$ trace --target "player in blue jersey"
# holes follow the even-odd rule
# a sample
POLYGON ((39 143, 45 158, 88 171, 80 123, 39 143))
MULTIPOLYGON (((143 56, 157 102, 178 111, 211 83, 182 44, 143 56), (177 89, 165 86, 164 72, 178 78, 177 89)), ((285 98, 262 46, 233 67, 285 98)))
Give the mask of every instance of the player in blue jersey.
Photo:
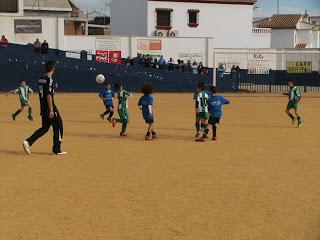
POLYGON ((141 110, 142 110, 142 114, 145 121, 148 125, 148 130, 146 135, 145 140, 153 140, 157 138, 157 134, 154 130, 154 117, 153 110, 154 102, 154 98, 151 96, 153 92, 152 85, 150 84, 144 84, 141 89, 141 92, 144 94, 140 99, 138 104, 141 110))
POLYGON ((112 118, 114 114, 114 106, 113 99, 115 98, 115 94, 111 88, 112 88, 112 84, 108 82, 106 82, 103 88, 101 88, 99 95, 99 96, 103 101, 106 110, 104 113, 100 114, 100 118, 103 120, 108 113, 109 115, 107 119, 110 123, 112 122, 112 118))
MULTIPOLYGON (((223 105, 230 104, 229 100, 228 100, 221 96, 217 95, 216 94, 216 87, 212 86, 210 88, 210 96, 208 104, 209 114, 209 120, 208 122, 210 127, 211 124, 213 131, 213 136, 212 140, 216 141, 217 139, 217 127, 220 122, 220 120, 222 116, 222 109, 223 105)), ((209 126, 205 131, 205 135, 208 136, 209 130, 209 126)))

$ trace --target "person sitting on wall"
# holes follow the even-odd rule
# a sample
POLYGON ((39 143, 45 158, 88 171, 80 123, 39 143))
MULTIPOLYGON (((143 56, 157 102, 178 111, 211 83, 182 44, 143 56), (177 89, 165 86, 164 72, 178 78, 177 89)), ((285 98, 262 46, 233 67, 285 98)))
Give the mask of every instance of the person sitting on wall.
POLYGON ((159 69, 164 69, 166 65, 167 64, 165 59, 164 59, 162 55, 161 55, 159 60, 158 63, 159 69))
POLYGON ((194 61, 194 64, 193 62, 191 69, 192 67, 192 74, 198 74, 198 66, 196 61, 194 61))
POLYGON ((0 46, 5 48, 8 47, 9 42, 5 36, 6 35, 3 35, 0 41, 0 46))
POLYGON ((192 71, 192 67, 191 62, 192 61, 188 60, 185 67, 187 73, 191 73, 192 71))
POLYGON ((235 81, 237 78, 237 71, 235 65, 233 65, 231 69, 230 74, 231 79, 235 81))
POLYGON ((40 38, 37 38, 33 45, 34 51, 36 53, 40 53, 41 49, 41 43, 39 39, 40 38))
POLYGON ((217 70, 217 73, 220 78, 223 78, 224 77, 225 69, 222 64, 220 64, 217 70))
POLYGON ((197 69, 199 74, 203 74, 203 69, 204 69, 202 61, 201 63, 200 61, 197 69))
POLYGON ((134 65, 133 64, 133 61, 129 55, 125 61, 125 65, 130 66, 134 65))
POLYGON ((175 66, 175 62, 171 57, 170 60, 168 62, 168 70, 173 71, 175 66))
POLYGON ((184 61, 179 59, 177 62, 178 62, 178 68, 179 72, 184 72, 185 70, 185 66, 184 61))
POLYGON ((49 45, 45 39, 44 41, 41 45, 41 53, 44 54, 48 54, 49 49, 49 45))

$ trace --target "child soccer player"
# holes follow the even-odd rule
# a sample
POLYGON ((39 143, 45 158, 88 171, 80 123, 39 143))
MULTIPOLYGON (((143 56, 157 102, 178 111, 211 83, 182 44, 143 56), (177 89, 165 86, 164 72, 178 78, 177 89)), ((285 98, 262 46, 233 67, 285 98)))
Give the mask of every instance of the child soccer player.
MULTIPOLYGON (((209 103, 208 106, 210 115, 208 123, 212 126, 213 133, 213 137, 212 140, 215 141, 217 140, 217 127, 220 122, 220 120, 222 116, 222 106, 230 103, 228 100, 221 96, 216 95, 216 88, 215 86, 211 86, 210 89, 210 93, 211 95, 209 99, 209 103)), ((208 136, 209 130, 209 128, 208 127, 205 131, 205 135, 208 136)))
POLYGON ((301 127, 302 125, 302 121, 301 117, 298 112, 298 108, 301 97, 300 91, 299 90, 297 86, 295 86, 295 84, 293 80, 289 80, 291 81, 288 81, 289 92, 283 94, 289 96, 289 101, 286 110, 286 114, 290 117, 292 121, 292 125, 293 125, 297 122, 295 121, 298 120, 298 127, 301 127), (293 108, 294 110, 295 116, 290 112, 293 108))
POLYGON ((15 121, 17 116, 23 111, 25 107, 28 107, 28 119, 31 121, 33 121, 32 112, 32 108, 29 102, 30 93, 31 95, 33 92, 33 90, 28 86, 26 81, 25 80, 21 80, 20 82, 20 86, 16 89, 8 92, 7 95, 8 97, 8 94, 18 94, 20 99, 20 104, 21 106, 12 116, 13 121, 15 121))
MULTIPOLYGON (((197 113, 195 113, 195 121, 196 133, 196 137, 197 139, 200 135, 201 127, 201 123, 197 116, 197 113)), ((198 93, 198 88, 194 94, 193 100, 196 102, 198 93)))
POLYGON ((153 108, 154 100, 152 96, 151 95, 153 92, 151 84, 144 84, 141 89, 141 92, 145 95, 140 98, 138 105, 142 111, 143 117, 146 123, 149 125, 148 130, 146 135, 145 140, 153 140, 157 138, 156 132, 154 130, 154 123, 153 108))
POLYGON ((120 83, 116 83, 114 87, 116 92, 117 92, 118 104, 118 112, 120 119, 113 118, 112 120, 112 124, 114 128, 115 127, 117 123, 122 123, 122 129, 120 135, 121 137, 125 137, 127 136, 126 132, 127 126, 129 122, 128 105, 128 97, 132 96, 132 94, 123 89, 122 85, 120 83))
MULTIPOLYGON (((209 96, 205 91, 205 84, 203 83, 198 83, 197 86, 197 91, 198 93, 196 97, 196 103, 195 105, 197 116, 196 122, 200 122, 202 127, 204 130, 207 129, 208 121, 209 117, 208 106, 209 96)), ((197 126, 197 128, 196 141, 200 142, 204 142, 206 137, 205 132, 201 138, 200 135, 200 127, 197 126)))
POLYGON ((106 82, 103 88, 101 88, 99 95, 100 98, 102 99, 105 106, 106 110, 104 113, 100 114, 100 118, 103 120, 106 115, 109 114, 108 118, 106 119, 110 122, 112 122, 112 117, 114 114, 114 108, 113 99, 115 96, 115 95, 111 88, 112 86, 112 84, 108 82, 106 82))

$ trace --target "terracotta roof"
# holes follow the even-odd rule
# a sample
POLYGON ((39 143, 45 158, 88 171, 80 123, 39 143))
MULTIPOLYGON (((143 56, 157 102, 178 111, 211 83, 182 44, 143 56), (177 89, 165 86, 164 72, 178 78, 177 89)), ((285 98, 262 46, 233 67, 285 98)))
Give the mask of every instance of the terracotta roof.
POLYGON ((256 0, 148 0, 151 1, 156 1, 161 2, 159 1, 174 2, 182 2, 199 3, 206 3, 223 4, 233 4, 248 5, 252 5, 256 3, 258 1, 256 0))
POLYGON ((298 49, 303 49, 307 47, 307 44, 303 43, 300 43, 296 44, 295 48, 298 49))
POLYGON ((256 22, 257 26, 261 28, 270 28, 289 29, 295 29, 302 16, 301 14, 285 14, 281 15, 274 15, 270 18, 264 19, 256 22))

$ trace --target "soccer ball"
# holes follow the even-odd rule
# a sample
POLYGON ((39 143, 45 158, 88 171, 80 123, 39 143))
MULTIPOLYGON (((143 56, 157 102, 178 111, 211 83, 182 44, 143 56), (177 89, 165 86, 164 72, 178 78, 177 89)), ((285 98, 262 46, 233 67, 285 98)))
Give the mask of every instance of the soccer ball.
POLYGON ((96 82, 99 84, 101 84, 105 82, 105 78, 104 75, 100 74, 96 76, 96 82))

